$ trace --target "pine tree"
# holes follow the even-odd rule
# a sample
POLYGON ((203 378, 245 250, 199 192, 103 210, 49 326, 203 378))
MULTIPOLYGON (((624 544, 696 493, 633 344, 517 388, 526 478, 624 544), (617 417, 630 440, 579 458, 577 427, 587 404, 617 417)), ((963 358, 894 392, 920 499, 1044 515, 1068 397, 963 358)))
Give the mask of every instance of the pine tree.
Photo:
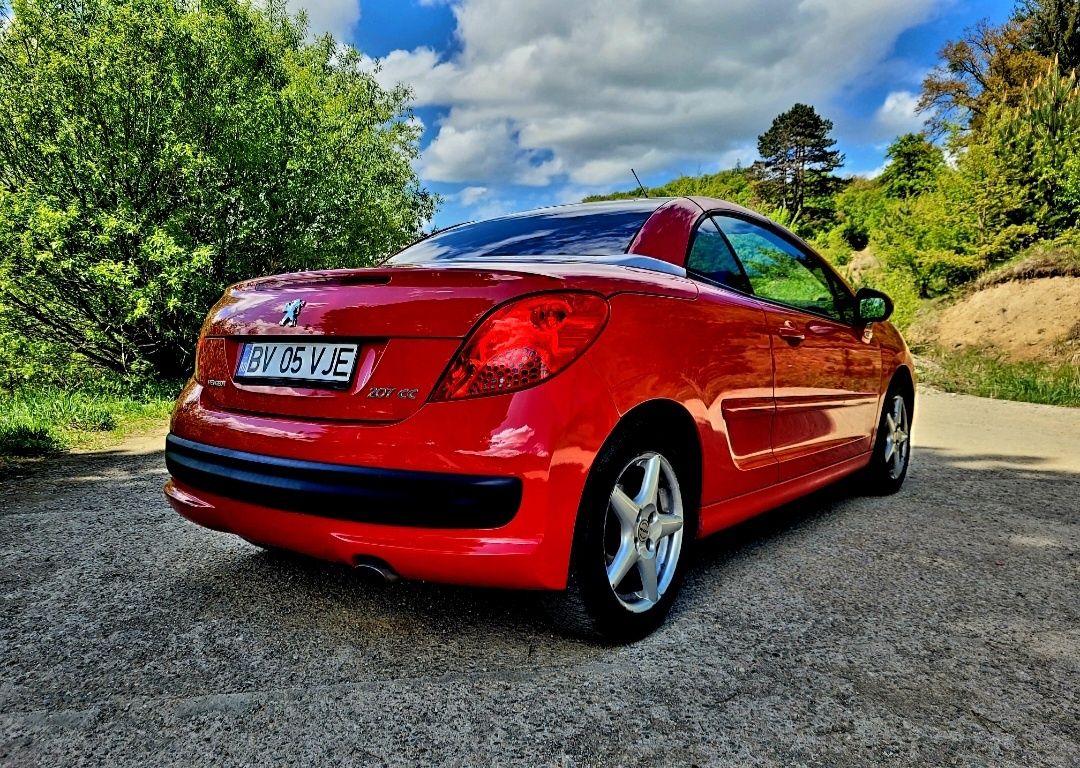
POLYGON ((1047 57, 1056 59, 1063 75, 1067 75, 1080 67, 1080 0, 1019 0, 1016 12, 1017 18, 1025 24, 1025 39, 1032 49, 1047 57))
POLYGON ((844 161, 843 154, 834 149, 837 140, 830 137, 833 123, 819 115, 813 107, 805 104, 795 104, 791 109, 775 118, 770 128, 758 138, 758 151, 762 159, 754 164, 753 171, 758 183, 757 191, 760 197, 774 207, 785 211, 791 216, 790 221, 813 223, 823 218, 829 210, 829 197, 838 187, 841 181, 832 174, 844 161))

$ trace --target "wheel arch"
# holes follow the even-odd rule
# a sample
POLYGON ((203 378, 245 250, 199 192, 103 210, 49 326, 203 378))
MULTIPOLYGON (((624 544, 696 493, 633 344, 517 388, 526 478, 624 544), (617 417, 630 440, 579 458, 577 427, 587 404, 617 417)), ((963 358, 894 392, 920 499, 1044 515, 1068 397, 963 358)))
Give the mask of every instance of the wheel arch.
POLYGON ((685 445, 685 452, 679 457, 683 459, 689 477, 685 479, 686 486, 683 490, 684 503, 690 503, 695 511, 696 524, 700 528, 700 515, 696 514, 700 506, 704 458, 702 440, 697 423, 689 410, 678 401, 666 398, 656 398, 639 403, 623 414, 603 443, 599 453, 604 452, 614 442, 629 434, 640 433, 658 436, 666 440, 674 440, 680 448, 685 445))
POLYGON ((913 410, 915 390, 915 380, 912 372, 906 364, 900 364, 893 373, 889 383, 889 389, 896 387, 902 389, 908 400, 909 410, 913 410))

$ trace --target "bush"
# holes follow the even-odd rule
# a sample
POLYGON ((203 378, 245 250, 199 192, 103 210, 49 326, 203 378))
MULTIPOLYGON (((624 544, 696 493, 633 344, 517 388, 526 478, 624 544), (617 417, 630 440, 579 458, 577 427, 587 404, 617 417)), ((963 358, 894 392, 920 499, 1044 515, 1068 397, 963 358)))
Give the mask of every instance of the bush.
POLYGON ((78 349, 83 358, 112 371, 178 378, 191 371, 195 340, 204 315, 229 283, 269 272, 366 265, 418 236, 434 208, 434 198, 421 188, 411 164, 418 152, 419 125, 409 118, 407 89, 381 89, 356 51, 325 36, 309 42, 303 20, 288 15, 283 0, 251 4, 234 0, 194 3, 165 0, 88 0, 76 3, 12 0, 10 18, 0 25, 0 259, 0 311, 6 336, 21 336, 45 347, 78 349))

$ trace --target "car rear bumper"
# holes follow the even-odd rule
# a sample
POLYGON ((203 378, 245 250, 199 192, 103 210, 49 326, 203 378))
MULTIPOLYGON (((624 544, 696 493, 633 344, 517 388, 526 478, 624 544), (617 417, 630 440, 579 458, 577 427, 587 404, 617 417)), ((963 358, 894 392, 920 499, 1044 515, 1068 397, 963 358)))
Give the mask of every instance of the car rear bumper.
POLYGON ((501 527, 511 522, 521 503, 522 483, 519 478, 379 469, 275 457, 206 445, 171 434, 166 439, 166 465, 173 479, 228 499, 295 512, 358 522, 410 527, 484 529, 501 527))
POLYGON ((429 403, 409 418, 393 424, 317 421, 221 410, 205 403, 200 385, 192 381, 178 400, 167 445, 167 463, 172 478, 164 489, 170 503, 183 517, 208 528, 233 533, 253 542, 354 566, 378 558, 402 578, 479 586, 536 589, 565 588, 574 528, 585 480, 598 450, 619 419, 617 410, 589 366, 579 364, 543 385, 514 394, 447 403, 429 403))
POLYGON ((497 535, 488 530, 410 528, 355 522, 282 510, 235 500, 187 485, 172 478, 165 485, 165 494, 172 507, 189 520, 207 528, 237 535, 255 544, 298 552, 309 556, 353 566, 377 560, 404 579, 480 586, 531 589, 558 589, 565 586, 565 574, 552 567, 560 559, 550 544, 539 537, 497 535))

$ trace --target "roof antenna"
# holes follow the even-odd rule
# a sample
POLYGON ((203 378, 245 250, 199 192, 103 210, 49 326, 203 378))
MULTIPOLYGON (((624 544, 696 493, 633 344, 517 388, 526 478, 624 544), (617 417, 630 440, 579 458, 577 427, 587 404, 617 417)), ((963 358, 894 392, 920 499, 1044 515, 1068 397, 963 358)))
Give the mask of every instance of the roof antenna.
POLYGON ((632 167, 630 170, 634 177, 644 198, 648 198, 649 196, 646 190, 642 184, 635 170, 632 167))

